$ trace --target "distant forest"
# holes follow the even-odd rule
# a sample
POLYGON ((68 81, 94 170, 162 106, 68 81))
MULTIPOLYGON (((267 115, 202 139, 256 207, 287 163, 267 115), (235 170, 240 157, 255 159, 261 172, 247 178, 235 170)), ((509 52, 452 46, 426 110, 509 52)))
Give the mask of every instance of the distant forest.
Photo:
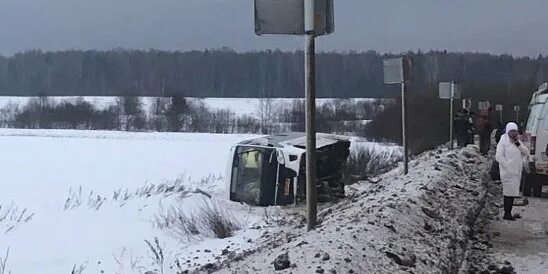
MULTIPOLYGON (((146 51, 117 49, 109 51, 81 51, 77 50, 53 52, 29 51, 9 57, 0 57, 0 95, 19 96, 112 96, 117 95, 210 97, 303 97, 303 52, 262 51, 241 53, 226 49, 183 52, 151 50, 146 51)), ((540 83, 548 79, 548 58, 541 56, 535 58, 479 53, 452 53, 444 51, 419 52, 406 53, 413 59, 413 81, 409 91, 417 94, 434 89, 439 81, 455 80, 463 84, 465 95, 480 100, 502 95, 515 98, 519 94, 520 105, 540 83)), ((333 52, 319 53, 317 57, 318 97, 396 97, 399 88, 383 85, 382 60, 392 55, 368 51, 339 53, 333 52)))

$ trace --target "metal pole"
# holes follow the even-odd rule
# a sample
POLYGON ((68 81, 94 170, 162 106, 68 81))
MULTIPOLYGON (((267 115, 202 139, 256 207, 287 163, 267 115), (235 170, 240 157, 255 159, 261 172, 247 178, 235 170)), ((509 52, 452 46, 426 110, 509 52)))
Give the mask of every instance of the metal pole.
POLYGON ((279 178, 280 168, 280 164, 281 163, 277 162, 276 180, 275 198, 274 205, 275 206, 277 206, 278 193, 279 185, 279 178))
POLYGON ((454 86, 455 86, 454 82, 451 82, 451 86, 450 103, 450 114, 449 121, 450 125, 449 140, 449 150, 453 150, 454 148, 454 142, 453 135, 454 137, 453 130, 454 132, 453 123, 453 115, 454 95, 454 86))
POLYGON ((307 137, 306 152, 306 190, 307 212, 307 230, 310 231, 316 226, 317 220, 317 200, 316 177, 316 140, 315 117, 315 38, 314 29, 315 25, 314 6, 314 0, 307 0, 305 3, 305 25, 306 35, 305 58, 305 86, 306 108, 306 133, 307 137))
POLYGON ((306 52, 305 69, 306 79, 305 83, 306 95, 306 132, 307 136, 306 155, 306 168, 307 212, 307 230, 310 231, 315 227, 317 220, 317 215, 316 170, 316 141, 315 118, 315 39, 313 34, 307 34, 306 39, 306 52))
POLYGON ((519 123, 519 109, 517 109, 516 112, 516 123, 520 124, 519 123))
POLYGON ((294 202, 294 206, 296 207, 298 203, 297 198, 298 200, 298 181, 296 177, 295 178, 294 177, 292 181, 293 183, 293 190, 294 202))
POLYGON ((405 82, 401 82, 402 112, 402 136, 403 154, 404 174, 408 174, 408 153, 407 134, 407 122, 406 118, 407 114, 406 101, 406 86, 405 82))
POLYGON ((500 117, 500 122, 502 125, 503 121, 503 115, 502 110, 499 111, 500 117))

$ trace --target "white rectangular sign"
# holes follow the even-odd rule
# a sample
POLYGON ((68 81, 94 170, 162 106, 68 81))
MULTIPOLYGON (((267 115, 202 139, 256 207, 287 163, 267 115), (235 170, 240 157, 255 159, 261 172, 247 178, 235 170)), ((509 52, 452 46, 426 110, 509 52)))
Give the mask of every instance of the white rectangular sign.
MULTIPOLYGON (((305 0, 255 0, 255 33, 259 35, 273 34, 300 35, 305 35, 305 0)), ((314 0, 315 18, 315 36, 331 34, 334 30, 334 7, 333 0, 314 0)))
POLYGON ((439 85, 439 98, 442 99, 450 99, 451 97, 451 83, 449 82, 440 82, 439 85))
POLYGON ((470 109, 472 106, 472 100, 469 98, 465 98, 467 99, 463 99, 463 109, 470 109))
POLYGON ((520 111, 520 106, 516 106, 518 105, 514 106, 514 111, 516 112, 520 111))
POLYGON ((503 105, 499 104, 498 103, 495 107, 495 110, 498 111, 503 111, 503 105))
POLYGON ((384 81, 385 84, 398 84, 404 82, 403 58, 399 57, 401 58, 397 58, 387 59, 383 61, 384 81))
POLYGON ((461 96, 460 85, 459 85, 455 83, 453 85, 453 90, 452 87, 452 83, 450 82, 440 82, 439 85, 439 98, 442 99, 451 99, 451 98, 455 99, 459 99, 461 96))

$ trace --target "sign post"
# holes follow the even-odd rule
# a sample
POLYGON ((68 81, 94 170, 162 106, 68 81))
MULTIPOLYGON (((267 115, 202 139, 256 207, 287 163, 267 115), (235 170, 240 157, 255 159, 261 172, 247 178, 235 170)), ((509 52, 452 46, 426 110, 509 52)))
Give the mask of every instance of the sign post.
POLYGON ((449 119, 450 127, 450 140, 449 149, 452 150, 454 149, 454 132, 453 117, 454 109, 453 111, 454 103, 454 92, 455 94, 454 82, 451 82, 450 85, 450 95, 451 93, 450 100, 450 115, 449 119))
POLYGON ((310 231, 316 226, 317 220, 317 194, 316 183, 317 185, 316 156, 315 99, 315 37, 332 33, 334 30, 334 7, 333 0, 255 0, 255 33, 258 35, 271 34, 294 35, 305 35, 305 89, 306 111, 306 189, 307 217, 307 230, 310 231))
POLYGON ((401 88, 402 128, 402 145, 404 150, 403 154, 404 174, 408 174, 408 151, 407 128, 407 118, 406 87, 406 82, 410 82, 410 77, 411 63, 407 57, 396 58, 388 59, 384 60, 383 64, 384 74, 384 84, 400 84, 401 88))
POLYGON ((516 118, 515 122, 518 123, 519 123, 519 117, 520 107, 519 105, 515 105, 514 107, 514 111, 516 114, 516 118))
POLYGON ((503 106, 504 105, 499 104, 495 105, 495 110, 498 111, 499 111, 500 121, 501 125, 503 122, 503 106))
POLYGON ((439 82, 439 95, 440 99, 450 99, 449 124, 449 150, 453 150, 454 148, 454 99, 460 99, 460 86, 453 81, 449 82, 439 82))
POLYGON ((305 58, 305 86, 306 108, 306 132, 307 136, 306 155, 306 183, 307 211, 308 215, 307 222, 307 231, 313 230, 317 222, 317 202, 316 179, 317 175, 316 166, 316 140, 315 117, 315 36, 314 32, 315 18, 314 7, 315 5, 314 0, 305 0, 305 33, 306 37, 305 58))

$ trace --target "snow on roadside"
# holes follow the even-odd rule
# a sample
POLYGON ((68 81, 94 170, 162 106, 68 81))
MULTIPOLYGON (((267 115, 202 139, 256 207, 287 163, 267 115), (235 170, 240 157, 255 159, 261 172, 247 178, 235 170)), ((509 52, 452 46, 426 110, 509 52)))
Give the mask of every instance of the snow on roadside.
POLYGON ((376 184, 365 183, 348 186, 348 198, 341 202, 322 208, 319 214, 321 224, 312 232, 306 234, 302 224, 282 227, 278 230, 270 232, 256 241, 264 243, 254 251, 236 261, 227 261, 215 266, 219 273, 275 273, 274 261, 283 268, 289 267, 279 273, 408 273, 455 273, 460 266, 468 241, 468 234, 481 208, 481 202, 486 193, 483 186, 482 173, 486 165, 486 159, 479 155, 477 148, 470 147, 456 152, 427 152, 411 162, 411 172, 407 175, 399 175, 401 168, 381 176, 382 181, 376 184), (284 261, 282 255, 287 253, 289 261, 284 261))
POLYGON ((362 149, 366 149, 370 150, 375 153, 386 153, 393 156, 397 158, 401 158, 403 154, 403 148, 397 144, 389 143, 383 143, 373 142, 365 138, 357 137, 350 137, 351 144, 350 148, 351 152, 356 152, 362 149))

